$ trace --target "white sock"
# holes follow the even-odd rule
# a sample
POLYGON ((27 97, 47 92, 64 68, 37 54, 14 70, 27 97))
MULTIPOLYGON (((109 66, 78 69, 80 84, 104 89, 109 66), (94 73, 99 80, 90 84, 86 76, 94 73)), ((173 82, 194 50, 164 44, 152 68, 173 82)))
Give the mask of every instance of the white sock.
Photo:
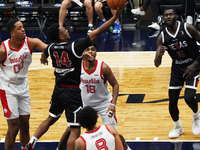
POLYGON ((182 123, 181 123, 180 119, 174 122, 174 127, 177 128, 182 127, 182 123))
POLYGON ((119 21, 115 21, 115 23, 119 23, 119 21))
POLYGON ((127 146, 127 150, 132 150, 128 145, 127 146))
POLYGON ((38 140, 34 135, 30 140, 29 142, 33 144, 33 148, 34 148, 38 140))
POLYGON ((199 114, 199 110, 195 113, 193 113, 195 117, 196 116, 199 114))
POLYGON ((107 20, 105 18, 101 20, 105 22, 107 20))
POLYGON ((89 27, 93 27, 93 24, 88 24, 89 27))

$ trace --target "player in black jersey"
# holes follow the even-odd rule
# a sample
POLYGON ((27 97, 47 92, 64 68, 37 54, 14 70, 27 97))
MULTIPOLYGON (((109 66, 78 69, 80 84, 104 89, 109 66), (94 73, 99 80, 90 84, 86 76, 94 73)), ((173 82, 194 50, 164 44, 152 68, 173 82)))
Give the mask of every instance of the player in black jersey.
POLYGON ((200 113, 198 109, 198 104, 195 96, 199 79, 200 64, 200 55, 196 41, 200 42, 200 32, 196 30, 196 28, 190 24, 184 23, 177 21, 177 15, 175 10, 171 8, 166 8, 163 13, 164 23, 165 21, 166 26, 159 36, 157 40, 157 49, 155 58, 154 62, 156 67, 160 66, 162 61, 162 57, 167 49, 172 61, 171 74, 169 86, 169 111, 172 118, 174 122, 174 127, 169 134, 169 138, 176 138, 183 133, 183 129, 181 121, 179 119, 179 110, 177 105, 179 97, 180 92, 185 82, 185 101, 190 108, 192 109, 193 113, 193 125, 192 130, 195 135, 200 134, 200 113))
POLYGON ((54 73, 56 80, 54 91, 52 95, 51 104, 49 111, 49 117, 44 121, 40 125, 34 135, 29 142, 26 147, 29 150, 33 149, 38 139, 47 131, 49 127, 55 123, 59 118, 65 109, 65 113, 70 132, 69 138, 67 142, 67 150, 75 150, 75 140, 79 137, 80 133, 80 126, 76 118, 77 114, 82 107, 82 102, 81 95, 79 87, 80 82, 81 66, 82 57, 83 51, 94 43, 96 39, 112 25, 119 16, 123 10, 123 9, 127 4, 127 2, 122 9, 118 9, 115 15, 111 18, 99 28, 95 30, 90 33, 84 38, 80 38, 71 43, 69 41, 70 37, 68 31, 64 27, 57 25, 59 24, 54 24, 48 29, 47 33, 48 37, 52 43, 46 48, 42 54, 41 59, 41 63, 48 64, 48 60, 47 59, 49 55, 52 60, 52 64, 55 69, 54 73))

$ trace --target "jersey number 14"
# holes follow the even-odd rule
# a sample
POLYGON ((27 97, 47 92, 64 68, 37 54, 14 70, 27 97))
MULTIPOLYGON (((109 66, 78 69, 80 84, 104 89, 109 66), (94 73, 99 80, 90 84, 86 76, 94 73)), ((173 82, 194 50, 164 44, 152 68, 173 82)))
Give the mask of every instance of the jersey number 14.
POLYGON ((62 54, 60 58, 59 57, 58 53, 56 52, 53 53, 53 54, 56 60, 56 63, 59 68, 61 65, 62 63, 62 65, 66 65, 66 67, 70 67, 71 65, 71 61, 70 61, 67 53, 66 52, 62 52, 62 54))

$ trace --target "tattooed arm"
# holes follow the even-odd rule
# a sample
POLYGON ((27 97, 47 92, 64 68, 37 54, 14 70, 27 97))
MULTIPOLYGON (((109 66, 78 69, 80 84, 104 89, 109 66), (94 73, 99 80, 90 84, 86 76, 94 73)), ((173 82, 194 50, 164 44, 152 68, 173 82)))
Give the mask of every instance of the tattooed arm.
POLYGON ((4 62, 5 58, 5 50, 3 44, 1 42, 0 49, 0 64, 2 64, 4 62))
POLYGON ((75 150, 86 150, 86 146, 82 139, 79 137, 75 142, 75 150))

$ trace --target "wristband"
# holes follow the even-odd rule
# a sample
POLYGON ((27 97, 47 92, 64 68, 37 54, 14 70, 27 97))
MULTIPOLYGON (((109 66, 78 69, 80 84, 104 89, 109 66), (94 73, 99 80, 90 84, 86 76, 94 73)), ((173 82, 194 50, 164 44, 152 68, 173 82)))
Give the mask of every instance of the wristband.
POLYGON ((116 105, 111 103, 112 106, 116 107, 116 105))

